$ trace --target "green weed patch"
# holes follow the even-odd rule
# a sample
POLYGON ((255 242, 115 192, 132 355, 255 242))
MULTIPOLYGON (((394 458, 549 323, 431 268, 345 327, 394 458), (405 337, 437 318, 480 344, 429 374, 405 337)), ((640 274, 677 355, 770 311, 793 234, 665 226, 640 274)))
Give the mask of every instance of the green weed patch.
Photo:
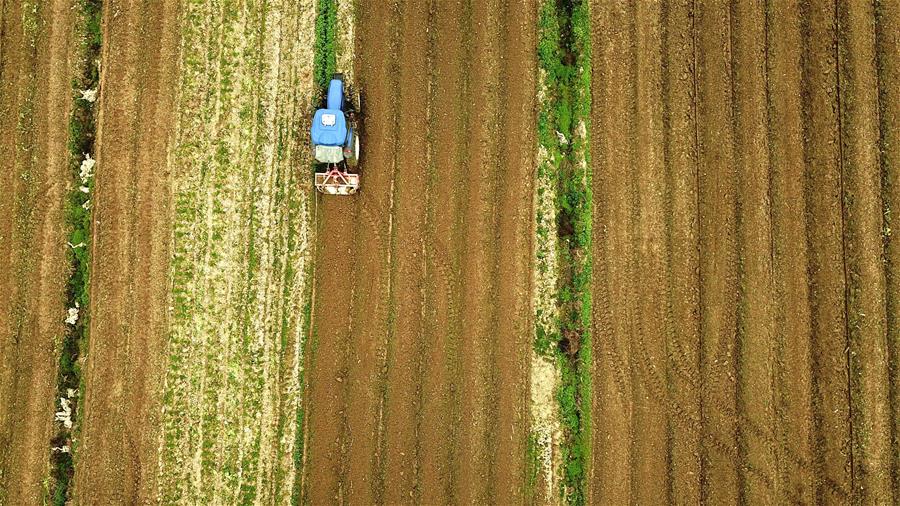
POLYGON ((327 85, 336 69, 337 13, 337 7, 336 0, 317 0, 317 14, 315 31, 314 82, 318 90, 323 90, 327 85))
POLYGON ((70 268, 66 292, 66 307, 70 309, 66 333, 61 341, 57 385, 57 408, 69 422, 58 420, 51 444, 51 478, 48 484, 51 503, 62 506, 69 498, 70 484, 74 474, 74 458, 76 450, 78 429, 77 420, 78 407, 84 391, 81 356, 82 350, 86 349, 88 339, 91 230, 91 200, 94 188, 92 155, 94 148, 96 131, 94 105, 81 94, 86 90, 99 91, 99 70, 95 62, 99 59, 102 41, 101 22, 102 4, 100 0, 80 0, 78 4, 79 13, 76 31, 80 38, 79 57, 81 67, 72 83, 74 103, 69 122, 69 159, 73 187, 69 194, 65 209, 66 223, 69 230, 67 257, 70 268))
POLYGON ((564 435, 561 447, 563 480, 561 493, 568 504, 584 504, 584 471, 588 448, 585 439, 589 426, 590 373, 591 257, 591 179, 588 141, 590 113, 590 36, 588 3, 578 0, 545 1, 539 13, 538 59, 547 93, 538 118, 538 136, 541 147, 547 152, 547 161, 539 170, 539 177, 553 177, 556 183, 556 222, 553 230, 538 226, 538 239, 551 233, 556 233, 558 277, 556 299, 558 314, 556 324, 549 329, 538 324, 534 346, 539 354, 555 357, 562 378, 556 396, 564 435))

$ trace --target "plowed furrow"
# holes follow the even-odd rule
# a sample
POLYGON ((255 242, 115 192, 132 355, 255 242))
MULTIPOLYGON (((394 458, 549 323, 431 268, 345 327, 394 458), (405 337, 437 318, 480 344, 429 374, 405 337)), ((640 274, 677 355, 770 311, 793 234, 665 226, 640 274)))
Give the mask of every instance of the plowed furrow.
POLYGON ((86 380, 82 443, 75 488, 79 502, 146 502, 156 496, 157 438, 156 427, 164 334, 169 233, 165 225, 168 218, 168 182, 156 165, 165 158, 172 115, 173 77, 177 30, 174 5, 111 1, 104 3, 104 45, 98 141, 91 299, 91 323, 86 380))
MULTIPOLYGON (((703 384, 701 393, 703 438, 720 440, 730 450, 737 445, 737 422, 726 414, 736 407, 736 351, 738 287, 738 270, 736 216, 736 177, 734 159, 734 142, 731 80, 732 76, 731 25, 729 6, 724 2, 698 2, 696 15, 697 101, 700 236, 701 316, 701 369, 703 384)), ((741 486, 740 463, 726 453, 704 445, 701 483, 703 500, 713 503, 737 501, 741 486)))
POLYGON ((492 472, 490 443, 492 423, 489 412, 493 386, 490 382, 492 371, 491 339, 495 289, 493 283, 497 198, 493 191, 497 189, 496 178, 499 174, 495 163, 493 142, 498 112, 497 79, 498 52, 495 25, 499 2, 472 2, 464 14, 471 37, 471 63, 467 69, 472 91, 471 100, 464 104, 469 121, 468 126, 466 179, 468 204, 464 213, 464 262, 461 273, 463 298, 461 309, 466 318, 462 325, 460 342, 462 387, 459 419, 455 422, 460 424, 456 457, 459 467, 458 477, 454 481, 452 495, 462 503, 487 502, 492 485, 486 478, 492 472))
POLYGON ((898 88, 900 76, 900 32, 895 28, 900 26, 900 3, 896 0, 877 1, 876 32, 876 45, 879 91, 881 150, 881 173, 882 181, 886 275, 887 319, 886 324, 890 371, 890 396, 892 427, 892 472, 894 501, 900 500, 900 236, 900 164, 900 92, 898 88))
POLYGON ((889 401, 888 347, 886 329, 886 284, 882 258, 883 215, 881 166, 878 146, 879 128, 878 86, 874 34, 875 13, 873 5, 838 1, 838 42, 840 126, 844 224, 844 249, 847 283, 847 311, 849 339, 852 434, 854 497, 863 502, 894 503, 891 477, 892 451, 891 435, 892 425, 889 401))
POLYGON ((768 16, 768 100, 772 113, 768 120, 771 159, 772 253, 775 297, 774 373, 777 390, 775 405, 776 438, 778 442, 777 457, 782 461, 777 478, 784 485, 776 493, 784 500, 786 491, 792 491, 800 502, 812 503, 815 496, 816 480, 821 478, 814 466, 813 425, 813 404, 812 361, 813 341, 808 268, 810 255, 805 239, 808 229, 805 188, 804 137, 802 51, 803 20, 799 2, 778 2, 770 5, 768 16), (807 465, 784 458, 787 452, 795 455, 807 465))
POLYGON ((805 172, 804 178, 807 225, 806 239, 809 258, 810 317, 812 324, 812 371, 814 430, 813 443, 818 450, 814 462, 817 475, 836 484, 837 488, 817 488, 815 502, 847 499, 840 492, 849 493, 851 487, 849 467, 849 413, 847 385, 846 329, 844 309, 844 284, 841 217, 838 122, 836 114, 837 94, 834 19, 834 8, 813 8, 810 4, 801 31, 803 52, 801 93, 803 98, 804 135, 807 140, 804 150, 805 172))
POLYGON ((595 198, 593 252, 594 272, 593 287, 598 305, 594 315, 592 339, 597 344, 592 372, 592 464, 589 476, 588 498, 591 503, 614 503, 627 501, 633 492, 631 467, 638 465, 632 442, 635 436, 634 370, 637 365, 631 355, 631 337, 635 334, 632 278, 634 274, 630 255, 621 253, 635 251, 631 221, 634 203, 633 172, 635 161, 634 147, 627 139, 634 137, 636 97, 635 74, 635 22, 632 10, 620 5, 603 3, 594 6, 592 14, 592 45, 594 60, 592 131, 594 135, 591 144, 594 163, 594 194, 603 197, 595 198))
POLYGON ((463 322, 460 313, 460 282, 457 275, 461 268, 461 218, 464 190, 461 180, 464 176, 463 127, 463 76, 464 68, 462 32, 462 0, 438 0, 434 6, 434 44, 436 50, 433 73, 433 114, 431 138, 434 160, 432 191, 426 245, 430 308, 426 308, 425 319, 429 322, 429 350, 425 358, 419 438, 421 443, 419 500, 424 504, 442 504, 451 502, 452 483, 457 463, 454 459, 453 438, 456 425, 454 420, 459 401, 458 386, 462 380, 456 373, 460 348, 459 336, 463 322))
POLYGON ((534 122, 536 79, 536 65, 533 49, 537 43, 536 18, 537 6, 530 0, 513 5, 503 1, 499 7, 497 24, 501 29, 497 42, 502 48, 498 92, 502 113, 495 122, 496 164, 497 198, 499 205, 495 249, 497 301, 494 311, 495 333, 493 331, 497 404, 494 420, 495 445, 492 463, 496 470, 493 480, 495 501, 522 502, 525 473, 525 457, 528 432, 528 358, 532 343, 533 324, 530 314, 532 236, 534 177, 536 135, 534 122))
POLYGON ((354 223, 352 211, 345 200, 317 197, 319 206, 317 238, 324 238, 316 242, 315 311, 312 316, 311 333, 308 343, 309 361, 305 428, 309 435, 304 484, 307 496, 312 503, 335 501, 338 493, 338 482, 341 472, 342 453, 340 437, 343 426, 342 415, 344 391, 348 384, 345 356, 348 352, 352 323, 351 316, 353 296, 352 281, 353 264, 347 264, 352 247, 354 223))
POLYGON ((392 285, 388 334, 389 340, 384 413, 384 472, 386 483, 383 499, 388 504, 408 503, 417 497, 419 487, 417 477, 418 457, 416 450, 418 436, 416 429, 418 402, 417 386, 419 382, 420 344, 424 339, 423 290, 426 283, 425 226, 426 179, 428 174, 427 133, 428 84, 427 32, 431 30, 428 1, 403 2, 400 30, 405 34, 399 53, 398 89, 394 108, 399 119, 395 149, 398 166, 394 182, 394 215, 391 275, 392 285))
POLYGON ((692 425, 700 426, 699 353, 700 336, 699 307, 699 270, 697 188, 696 118, 694 112, 694 93, 695 77, 693 61, 694 53, 692 30, 693 2, 670 2, 663 9, 663 62, 662 66, 663 134, 666 182, 664 211, 667 257, 666 301, 669 323, 666 347, 668 358, 666 365, 667 387, 671 405, 669 409, 669 470, 674 479, 668 484, 670 497, 677 497, 687 503, 698 503, 700 499, 700 430, 691 430, 692 425), (672 422, 684 417, 685 423, 672 422))
POLYGON ((737 242, 739 250, 739 291, 737 357, 737 409, 761 436, 758 436, 741 424, 738 431, 738 442, 744 465, 757 469, 763 480, 746 480, 741 497, 752 503, 764 501, 775 493, 769 486, 777 476, 776 448, 770 443, 774 434, 774 377, 773 373, 775 324, 773 310, 772 233, 770 209, 770 176, 767 119, 766 19, 763 5, 736 4, 733 10, 732 53, 734 106, 734 152, 737 174, 737 242))

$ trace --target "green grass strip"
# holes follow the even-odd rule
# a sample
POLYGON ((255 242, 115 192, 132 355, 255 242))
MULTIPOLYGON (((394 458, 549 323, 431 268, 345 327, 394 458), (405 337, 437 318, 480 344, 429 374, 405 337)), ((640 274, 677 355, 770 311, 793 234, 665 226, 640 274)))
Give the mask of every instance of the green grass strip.
POLYGON ((81 90, 99 90, 99 70, 95 62, 99 59, 102 41, 101 20, 102 0, 79 0, 76 33, 80 39, 79 58, 82 66, 72 83, 74 103, 69 122, 69 161, 73 186, 66 203, 65 213, 69 236, 67 259, 70 267, 66 293, 66 308, 78 308, 78 318, 74 325, 68 324, 61 343, 57 382, 57 399, 67 398, 71 400, 73 428, 68 430, 62 423, 56 423, 51 445, 51 469, 48 487, 53 505, 64 505, 69 498, 71 481, 74 475, 74 458, 78 427, 76 416, 78 411, 79 400, 83 398, 84 388, 80 357, 87 344, 89 321, 88 309, 89 305, 91 224, 91 198, 94 187, 94 177, 88 173, 82 174, 82 162, 87 154, 93 154, 96 132, 94 104, 81 98, 81 90), (68 395, 69 390, 77 392, 75 396, 68 395))
MULTIPOLYGON (((295 419, 296 428, 294 450, 292 456, 294 467, 297 471, 297 475, 294 481, 291 496, 291 504, 295 506, 302 504, 303 500, 301 486, 302 481, 304 448, 305 422, 305 407, 302 401, 298 403, 295 419)), ((312 302, 311 297, 307 296, 306 303, 303 308, 303 318, 301 324, 301 341, 298 345, 305 348, 310 329, 312 317, 312 302)), ((304 370, 301 366, 299 382, 302 390, 304 383, 304 370)), ((309 269, 310 275, 308 285, 311 287, 314 280, 311 276, 312 269, 309 269)), ((311 290, 307 290, 307 294, 311 294, 311 290)), ((301 392, 301 400, 303 393, 305 392, 301 392)))
POLYGON ((315 33, 314 74, 315 84, 318 90, 324 90, 336 69, 337 15, 337 5, 336 0, 317 0, 317 13, 315 33))
POLYGON ((538 56, 548 94, 538 118, 538 134, 540 145, 548 151, 551 166, 542 170, 551 170, 557 180, 557 194, 558 214, 556 223, 559 247, 559 280, 557 298, 559 314, 558 331, 550 335, 537 329, 535 346, 538 352, 556 358, 562 379, 556 395, 563 432, 561 451, 563 464, 561 493, 566 503, 580 505, 585 503, 584 484, 588 447, 590 394, 591 244, 591 180, 589 151, 590 93, 590 23, 588 3, 580 0, 560 0, 543 2, 539 15, 539 33, 538 56))

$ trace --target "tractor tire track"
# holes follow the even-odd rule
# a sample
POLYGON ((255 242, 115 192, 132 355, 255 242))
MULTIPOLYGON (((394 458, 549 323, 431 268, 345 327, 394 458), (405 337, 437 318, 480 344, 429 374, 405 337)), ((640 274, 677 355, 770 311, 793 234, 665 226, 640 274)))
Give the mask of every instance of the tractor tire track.
POLYGON ((767 13, 768 35, 768 101, 771 112, 768 121, 769 148, 771 159, 772 257, 774 277, 775 311, 775 353, 774 372, 776 385, 775 410, 777 457, 781 462, 776 480, 782 484, 775 497, 785 502, 788 490, 803 504, 815 503, 816 482, 822 478, 813 464, 816 450, 813 445, 814 429, 812 360, 813 342, 809 272, 810 253, 805 238, 809 232, 809 222, 806 212, 806 194, 804 152, 805 144, 803 106, 803 18, 800 1, 772 2, 767 13), (796 455, 802 463, 786 458, 788 454, 796 455))
POLYGON ((355 239, 352 257, 354 264, 353 326, 348 367, 349 396, 346 406, 348 421, 344 444, 349 457, 346 470, 346 501, 352 504, 383 502, 388 483, 385 477, 385 421, 389 414, 385 405, 389 366, 391 303, 392 283, 390 271, 392 263, 396 261, 394 237, 394 179, 404 160, 397 151, 399 116, 396 110, 401 32, 397 22, 402 6, 396 1, 388 5, 364 2, 356 7, 357 12, 364 13, 357 21, 355 74, 365 98, 362 132, 364 150, 360 169, 363 187, 356 199, 356 216, 366 215, 367 225, 358 221, 353 226, 355 239))
POLYGON ((700 379, 699 237, 697 171, 696 120, 694 104, 695 77, 693 35, 692 31, 693 1, 663 3, 663 116, 662 120, 666 181, 665 209, 666 223, 667 273, 666 288, 669 325, 666 348, 668 356, 666 367, 668 395, 670 399, 668 444, 670 477, 675 476, 668 485, 669 500, 676 498, 688 504, 697 504, 700 500, 701 461, 700 430, 692 431, 690 425, 700 426, 700 379), (684 423, 673 422, 683 417, 684 423))
POLYGON ((177 39, 176 6, 112 0, 104 3, 104 44, 99 118, 94 234, 92 246, 91 328, 87 364, 82 440, 75 481, 75 495, 77 502, 148 502, 156 496, 157 434, 163 350, 166 333, 166 278, 169 259, 169 195, 167 173, 156 169, 159 161, 165 159, 173 114, 173 93, 177 39))
POLYGON ((631 500, 646 504, 666 502, 669 497, 671 449, 669 442, 669 421, 666 417, 667 406, 666 369, 666 336, 672 324, 662 302, 666 293, 665 277, 667 252, 665 240, 665 167, 663 138, 662 41, 662 5, 636 2, 630 15, 636 19, 632 38, 636 53, 632 64, 634 80, 625 84, 634 87, 634 106, 626 120, 635 134, 631 139, 634 164, 626 169, 632 174, 631 233, 634 238, 631 269, 636 276, 629 281, 635 294, 634 307, 636 330, 629 353, 632 357, 632 380, 635 386, 634 399, 634 431, 637 437, 633 440, 635 464, 633 468, 631 500))
POLYGON ((900 3, 896 0, 887 0, 876 2, 876 53, 878 69, 881 165, 883 203, 887 308, 886 331, 889 355, 890 373, 890 399, 892 426, 892 459, 891 466, 894 501, 900 500, 900 240, 897 236, 900 232, 900 135, 900 94, 896 85, 900 82, 900 38, 896 27, 900 26, 900 3))
MULTIPOLYGON (((0 447, 11 448, 13 444, 14 407, 18 375, 16 371, 16 352, 19 342, 16 308, 21 287, 14 273, 21 254, 14 245, 18 224, 16 203, 20 200, 25 190, 21 182, 22 147, 19 137, 19 116, 24 107, 23 95, 27 92, 30 79, 28 69, 33 66, 34 55, 28 55, 25 31, 22 22, 21 2, 10 2, 3 5, 2 23, 0 27, 0 41, 3 45, 4 53, 0 54, 0 100, 0 129, 9 133, 0 144, 0 161, 7 170, 0 171, 0 182, 8 192, 7 197, 0 199, 0 260, 9 267, 9 275, 0 277, 0 356, 0 426, 0 447)), ((0 500, 8 498, 9 482, 6 475, 16 464, 10 460, 8 451, 2 453, 0 461, 0 500)))
POLYGON ((597 305, 594 310, 592 340, 595 345, 592 373, 592 446, 586 498, 592 504, 627 502, 634 490, 631 469, 637 465, 633 442, 635 435, 635 408, 634 361, 629 352, 631 348, 630 337, 635 334, 633 292, 629 282, 633 278, 632 265, 623 251, 635 251, 630 223, 633 201, 631 177, 622 177, 621 171, 635 166, 634 146, 627 139, 634 137, 634 124, 620 126, 611 119, 633 117, 636 105, 634 35, 636 29, 632 13, 623 6, 604 3, 592 9, 592 43, 594 75, 592 82, 593 103, 591 148, 594 167, 593 187, 594 195, 593 221, 594 225, 593 254, 594 270, 592 288, 597 305))
POLYGON ((734 157, 737 173, 737 237, 739 265, 738 339, 736 344, 737 382, 737 410, 742 415, 738 429, 738 443, 744 466, 756 469, 763 480, 745 480, 741 493, 744 500, 754 504, 764 501, 779 491, 770 487, 777 475, 776 446, 770 443, 775 435, 774 351, 775 323, 773 306, 772 227, 770 209, 770 187, 771 183, 768 141, 768 114, 766 88, 768 77, 766 62, 766 19, 764 6, 736 3, 732 11, 732 53, 734 157))
MULTIPOLYGON (((0 258, 8 259, 4 281, 0 283, 4 298, 0 305, 0 369, 0 448, 0 503, 21 504, 40 503, 48 467, 49 443, 53 430, 52 414, 56 406, 55 390, 60 337, 63 333, 64 305, 67 274, 65 204, 70 188, 70 164, 68 146, 68 118, 71 107, 71 79, 75 70, 74 29, 75 15, 68 1, 56 0, 39 5, 21 5, 28 13, 3 12, 0 22, 0 45, 6 53, 0 53, 0 76, 12 76, 0 88, 0 125, 10 138, 0 149, 0 159, 6 169, 3 183, 10 192, 1 211, 4 223, 0 227, 0 241, 7 246, 0 252, 0 258), (11 20, 22 21, 21 32, 3 24, 11 20)), ((2 10, 15 9, 13 5, 4 5, 2 10)))
POLYGON ((434 44, 438 50, 434 60, 432 147, 434 151, 434 180, 432 184, 430 227, 427 231, 426 256, 430 273, 430 314, 425 318, 430 321, 430 349, 425 359, 425 374, 423 379, 419 437, 421 445, 419 501, 423 504, 451 504, 454 478, 458 471, 454 448, 455 417, 460 405, 459 374, 460 335, 463 323, 459 309, 462 303, 460 281, 456 275, 462 268, 462 215, 465 203, 463 179, 465 175, 464 126, 464 112, 460 104, 465 103, 463 41, 459 34, 464 33, 462 26, 463 0, 438 0, 434 7, 434 44))
POLYGON ((838 70, 844 227, 844 248, 847 282, 847 310, 849 341, 851 434, 854 499, 862 502, 888 504, 894 502, 891 469, 893 460, 891 435, 892 425, 889 398, 889 354, 886 329, 886 283, 883 262, 883 214, 881 165, 878 144, 880 127, 875 42, 875 5, 838 1, 838 70))
MULTIPOLYGON (((732 110, 733 90, 725 84, 732 80, 731 19, 728 4, 720 1, 697 2, 695 33, 697 48, 697 101, 700 238, 701 260, 700 266, 701 288, 701 373, 704 381, 701 390, 701 416, 704 440, 717 439, 729 447, 729 453, 737 453, 737 421, 725 414, 737 408, 736 355, 738 288, 738 272, 736 214, 736 175, 734 167, 734 139, 732 110)), ((701 501, 712 503, 737 502, 743 489, 740 456, 737 460, 720 451, 713 451, 704 445, 701 472, 701 501)))

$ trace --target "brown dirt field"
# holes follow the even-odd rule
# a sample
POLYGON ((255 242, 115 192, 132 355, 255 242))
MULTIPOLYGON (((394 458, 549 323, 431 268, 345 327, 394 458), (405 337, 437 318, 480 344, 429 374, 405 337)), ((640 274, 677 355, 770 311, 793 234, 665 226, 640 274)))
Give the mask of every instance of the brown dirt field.
MULTIPOLYGON (((505 197, 499 186, 500 162, 499 157, 502 119, 506 97, 501 97, 499 87, 501 67, 498 59, 506 52, 500 21, 503 7, 500 2, 473 2, 468 28, 471 33, 470 78, 472 97, 467 110, 469 135, 468 139, 466 184, 468 205, 464 214, 464 257, 461 273, 463 295, 462 312, 465 316, 460 343, 462 360, 462 394, 460 416, 456 421, 460 426, 457 444, 459 472, 452 497, 465 504, 490 502, 500 495, 515 493, 514 489, 504 488, 510 484, 497 482, 498 413, 502 386, 497 375, 497 350, 500 282, 498 276, 500 237, 499 221, 500 203, 505 197)), ((504 465, 519 466, 524 458, 524 452, 512 460, 504 460, 504 465)), ((506 125, 507 130, 521 131, 506 125)))
POLYGON ((621 128, 613 119, 633 117, 629 109, 634 102, 634 62, 633 45, 634 23, 629 11, 611 4, 592 5, 592 50, 594 56, 592 134, 591 148, 594 166, 593 253, 593 296, 594 304, 592 386, 594 396, 591 409, 592 431, 591 462, 589 466, 587 499, 590 504, 625 502, 633 493, 630 468, 636 464, 633 452, 634 424, 633 405, 635 396, 632 376, 633 360, 630 355, 629 336, 634 334, 633 317, 628 299, 631 288, 626 282, 633 276, 628 257, 617 252, 634 250, 629 226, 630 182, 619 176, 621 167, 634 166, 632 146, 628 141, 631 125, 621 128))
POLYGON ((9 140, 0 146, 0 164, 4 167, 2 183, 7 192, 0 207, 0 258, 6 258, 6 275, 0 278, 1 306, 0 321, 0 446, 0 504, 38 504, 44 493, 43 481, 49 473, 49 443, 53 429, 58 345, 64 332, 66 261, 66 231, 63 207, 69 189, 68 118, 71 107, 71 78, 74 71, 73 14, 71 1, 56 0, 39 5, 34 12, 34 27, 22 26, 21 4, 4 1, 0 8, 0 125, 9 140))
POLYGON ((697 100, 700 237, 701 319, 701 412, 702 438, 701 499, 713 503, 730 503, 739 501, 743 475, 739 473, 738 434, 737 421, 732 415, 737 403, 736 350, 738 333, 737 320, 739 283, 736 216, 737 178, 735 162, 733 92, 729 85, 733 73, 731 21, 728 3, 723 2, 705 2, 697 4, 695 32, 697 100))
POLYGON ((79 503, 141 503, 154 501, 158 445, 159 410, 166 329, 166 276, 169 259, 169 192, 164 165, 170 126, 174 125, 172 105, 177 55, 177 13, 172 2, 104 1, 104 34, 98 138, 97 169, 93 235, 90 338, 87 353, 85 398, 74 495, 79 503))
POLYGON ((491 499, 496 503, 507 502, 522 503, 524 494, 525 458, 528 430, 528 389, 529 353, 533 343, 534 323, 531 315, 533 230, 534 216, 533 208, 536 133, 535 129, 537 76, 534 48, 537 44, 536 2, 530 1, 513 3, 499 2, 495 23, 500 31, 495 35, 500 41, 500 61, 496 86, 501 114, 493 123, 495 149, 492 176, 500 207, 494 245, 496 264, 493 284, 496 288, 493 343, 494 374, 489 384, 496 385, 496 412, 493 420, 495 444, 491 461, 496 472, 489 477, 493 486, 491 499))
POLYGON ((396 170, 393 185, 394 214, 391 241, 391 282, 386 385, 383 422, 384 446, 384 480, 391 485, 385 487, 383 501, 388 504, 397 504, 417 499, 419 479, 419 462, 424 456, 418 453, 417 422, 420 405, 419 387, 422 370, 422 347, 428 338, 424 332, 424 281, 428 275, 425 250, 426 207, 430 197, 426 183, 429 173, 432 153, 426 148, 431 104, 429 100, 429 58, 428 35, 420 28, 432 26, 429 2, 403 3, 403 11, 399 29, 405 35, 395 83, 400 86, 395 95, 396 170), (420 153, 413 157, 403 156, 410 153, 420 153))
POLYGON ((491 394, 486 383, 491 376, 489 334, 493 324, 491 275, 494 261, 491 245, 497 209, 492 178, 487 175, 492 154, 488 145, 491 141, 491 128, 486 125, 498 112, 496 95, 491 92, 495 68, 487 69, 498 48, 488 42, 491 32, 485 17, 496 4, 487 5, 483 2, 473 2, 467 11, 465 33, 469 34, 469 57, 470 99, 466 109, 468 137, 465 157, 466 171, 463 182, 467 189, 466 198, 467 203, 462 216, 464 227, 462 237, 464 256, 460 272, 463 295, 461 309, 464 316, 460 339, 461 365, 458 376, 462 391, 457 419, 452 422, 460 425, 455 442, 457 473, 450 496, 464 505, 488 501, 490 484, 487 479, 491 466, 488 444, 490 436, 490 416, 486 410, 491 394))
POLYGON ((386 503, 511 500, 524 494, 527 429, 527 351, 530 344, 530 242, 535 73, 535 9, 512 9, 503 2, 473 5, 446 0, 433 2, 359 5, 356 76, 365 95, 365 152, 361 169, 364 188, 354 199, 320 198, 313 350, 309 355, 308 417, 304 493, 309 502, 386 503), (506 154, 505 122, 521 141, 521 149, 506 154), (352 276, 322 266, 339 256, 352 268, 352 276), (500 185, 500 174, 515 184, 500 185), (462 54, 472 54, 476 64, 472 65, 462 54), (445 49, 461 58, 444 58, 445 49), (525 80, 511 77, 524 69, 525 80))
POLYGON ((896 196, 896 151, 891 144, 898 101, 893 94, 897 38, 888 28, 900 10, 895 1, 869 5, 844 2, 829 6, 798 1, 757 4, 699 1, 594 5, 593 155, 594 171, 594 427, 588 486, 589 502, 661 502, 892 503, 897 495, 896 336, 893 266, 897 248, 886 231, 896 196), (658 412, 667 416, 660 424, 643 419, 658 412))

